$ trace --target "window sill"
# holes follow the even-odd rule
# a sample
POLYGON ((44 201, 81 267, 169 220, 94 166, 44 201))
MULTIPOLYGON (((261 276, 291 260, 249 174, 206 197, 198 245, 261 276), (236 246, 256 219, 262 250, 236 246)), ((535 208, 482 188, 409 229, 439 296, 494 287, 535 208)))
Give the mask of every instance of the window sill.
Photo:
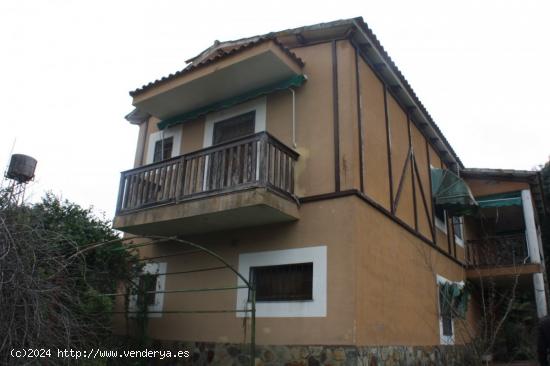
MULTIPOLYGON (((306 300, 256 300, 256 304, 261 303, 263 304, 268 303, 272 303, 276 304, 283 303, 310 303, 314 301, 313 299, 310 299, 306 300)), ((250 299, 247 303, 251 303, 250 299)))

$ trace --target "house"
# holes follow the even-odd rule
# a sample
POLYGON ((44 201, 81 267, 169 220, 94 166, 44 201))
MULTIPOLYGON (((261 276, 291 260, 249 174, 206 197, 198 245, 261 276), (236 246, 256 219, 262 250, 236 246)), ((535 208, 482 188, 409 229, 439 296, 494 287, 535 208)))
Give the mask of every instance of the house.
POLYGON ((539 216, 546 214, 536 172, 466 169, 413 90, 361 17, 282 31, 229 42, 217 42, 192 59, 184 69, 130 92, 135 109, 126 118, 139 129, 134 168, 122 173, 114 227, 132 237, 147 264, 143 270, 156 275, 154 284, 148 288, 149 336, 160 341, 179 342, 196 347, 197 357, 224 364, 234 357, 249 357, 241 346, 253 337, 257 362, 329 362, 365 358, 406 360, 434 357, 456 362, 456 350, 475 336, 464 328, 476 329, 482 313, 479 298, 471 297, 463 320, 443 308, 442 288, 451 288, 463 294, 465 282, 479 283, 486 278, 496 278, 502 287, 518 282, 531 292, 540 317, 547 313, 542 247, 540 243, 539 216))

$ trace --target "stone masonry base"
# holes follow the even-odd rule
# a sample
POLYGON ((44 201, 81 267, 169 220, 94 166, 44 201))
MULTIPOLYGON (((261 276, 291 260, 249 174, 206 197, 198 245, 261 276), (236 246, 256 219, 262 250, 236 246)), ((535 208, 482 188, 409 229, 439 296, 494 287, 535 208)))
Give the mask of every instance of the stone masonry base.
MULTIPOLYGON (((406 346, 361 347, 349 346, 261 346, 257 345, 255 366, 358 366, 423 365, 464 365, 463 347, 455 346, 410 347, 406 346)), ((249 345, 238 344, 175 342, 169 345, 170 349, 187 350, 192 354, 189 358, 160 364, 165 365, 175 365, 250 366, 249 345)))

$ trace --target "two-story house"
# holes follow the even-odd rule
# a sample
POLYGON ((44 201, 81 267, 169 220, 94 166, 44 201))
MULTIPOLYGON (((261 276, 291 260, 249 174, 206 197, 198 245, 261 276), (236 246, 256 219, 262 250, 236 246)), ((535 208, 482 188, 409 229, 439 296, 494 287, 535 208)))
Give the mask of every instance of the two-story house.
MULTIPOLYGON (((520 275, 522 286, 532 289, 540 317, 547 311, 538 218, 544 211, 539 199, 537 172, 466 169, 413 90, 362 18, 354 18, 281 31, 234 41, 217 42, 192 59, 184 69, 130 92, 135 109, 126 118, 139 129, 134 168, 122 173, 114 227, 132 236, 156 281, 149 291, 149 337, 166 342, 203 342, 194 361, 228 364, 250 357, 239 345, 254 337, 256 362, 336 363, 348 360, 416 360, 427 357, 452 359, 455 348, 440 346, 466 344, 473 335, 460 328, 475 328, 481 316, 479 301, 472 296, 464 320, 442 311, 441 288, 450 283, 461 289, 466 281, 478 282, 486 277, 496 277, 505 285, 520 275), (172 237, 195 243, 219 255, 237 274, 203 251, 174 240, 148 244, 148 237, 172 237), (255 317, 251 325, 250 310, 254 299, 255 317), (252 297, 245 280, 254 288, 252 297)), ((121 315, 114 320, 121 327, 128 320, 121 315)))

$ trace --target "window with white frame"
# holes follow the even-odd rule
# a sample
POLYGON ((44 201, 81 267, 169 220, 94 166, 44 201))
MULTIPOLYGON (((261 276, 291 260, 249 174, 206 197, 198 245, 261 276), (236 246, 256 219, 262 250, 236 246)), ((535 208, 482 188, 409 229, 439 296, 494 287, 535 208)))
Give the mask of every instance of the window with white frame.
POLYGON ((148 317, 161 317, 164 303, 164 295, 167 263, 146 263, 143 268, 141 275, 134 279, 134 288, 131 295, 129 297, 129 312, 133 315, 140 310, 140 305, 143 301, 147 307, 148 317))
POLYGON ((181 126, 174 126, 163 131, 159 131, 149 134, 146 159, 146 164, 150 164, 156 162, 164 160, 180 155, 181 149, 181 140, 182 130, 181 126))
POLYGON ((227 109, 207 114, 206 118, 203 147, 207 147, 246 135, 252 133, 257 133, 266 130, 266 97, 262 97, 243 103, 227 109))
POLYGON ((153 162, 157 162, 168 159, 172 158, 173 141, 173 137, 169 137, 162 139, 155 142, 153 158, 153 162))
MULTIPOLYGON (((313 288, 313 262, 307 262, 305 263, 299 263, 263 266, 256 266, 250 267, 249 280, 256 290, 256 302, 267 301, 292 301, 313 300, 312 292, 313 288)), ((249 293, 249 301, 251 300, 249 293)))
MULTIPOLYGON (((455 243, 460 246, 464 246, 464 220, 463 216, 457 217, 451 217, 453 228, 454 235, 455 239, 455 243)), ((448 233, 447 226, 447 214, 446 210, 442 209, 441 207, 435 206, 435 219, 436 227, 444 233, 446 234, 448 233)))
MULTIPOLYGON (((243 253, 239 255, 239 272, 256 287, 256 317, 326 317, 327 287, 327 250, 326 246, 309 247, 250 253, 243 253)), ((250 295, 248 289, 244 288, 237 291, 237 311, 250 307, 250 295)), ((242 317, 247 316, 240 311, 237 316, 242 317)), ((239 278, 239 285, 244 286, 244 282, 239 278)))
POLYGON ((213 145, 219 144, 249 135, 254 134, 255 130, 255 111, 251 111, 243 114, 226 119, 215 123, 213 131, 213 145))
POLYGON ((445 292, 445 285, 456 285, 460 288, 464 287, 464 282, 453 282, 439 275, 437 275, 438 304, 439 318, 440 342, 443 345, 450 345, 454 344, 455 337, 454 316, 456 315, 453 309, 453 299, 449 297, 448 293, 445 292))
POLYGON ((439 229, 446 234, 447 232, 447 214, 445 210, 439 206, 435 205, 434 204, 435 223, 437 228, 439 229))
POLYGON ((464 246, 464 218, 465 217, 462 216, 458 217, 452 217, 453 229, 455 237, 455 241, 458 245, 463 246, 464 246))

